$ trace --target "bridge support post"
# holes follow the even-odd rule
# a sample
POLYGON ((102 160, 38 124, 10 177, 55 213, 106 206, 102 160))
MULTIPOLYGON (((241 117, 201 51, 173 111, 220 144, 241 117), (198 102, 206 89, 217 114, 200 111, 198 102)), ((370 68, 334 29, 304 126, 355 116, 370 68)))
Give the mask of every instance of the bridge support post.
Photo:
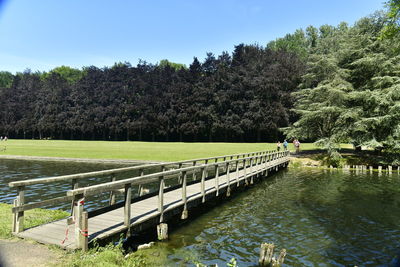
POLYGON ((227 187, 226 196, 229 197, 230 195, 231 188, 230 187, 230 167, 229 163, 226 163, 226 168, 227 172, 226 170, 227 187))
POLYGON ((236 164, 235 172, 236 184, 238 188, 240 184, 239 179, 239 160, 237 157, 236 164))
POLYGON ((124 209, 124 225, 128 227, 128 228, 130 227, 131 213, 131 203, 132 193, 131 184, 125 184, 124 189, 124 196, 125 200, 124 209))
POLYGON ((275 245, 272 243, 263 243, 261 244, 259 262, 259 266, 265 267, 269 267, 273 266, 274 267, 281 267, 284 261, 284 257, 286 256, 286 249, 282 249, 277 259, 274 256, 274 249, 275 245))
POLYGON ((205 168, 201 168, 201 187, 202 203, 206 202, 205 201, 205 184, 206 172, 206 168, 204 167, 205 168))
MULTIPOLYGON (((23 231, 24 229, 24 211, 22 211, 14 214, 13 225, 13 232, 15 233, 19 233, 23 231)), ((24 199, 25 186, 19 186, 17 189, 17 197, 15 201, 14 202, 14 206, 20 206, 24 205, 25 200, 24 199)))
POLYGON ((182 213, 181 218, 183 220, 188 218, 187 203, 187 193, 186 189, 187 183, 187 174, 185 170, 183 173, 182 171, 182 200, 184 204, 182 213))
POLYGON ((75 238, 76 246, 78 249, 82 249, 83 251, 87 251, 88 249, 88 213, 83 211, 84 203, 84 199, 82 195, 76 195, 74 202, 74 210, 75 232, 75 238))
POLYGON ((251 158, 250 161, 250 183, 251 185, 254 184, 254 180, 253 167, 254 163, 253 165, 253 158, 251 158))
POLYGON ((215 166, 215 180, 216 196, 220 195, 219 194, 219 166, 217 163, 215 166))
POLYGON ((168 238, 168 225, 165 223, 159 223, 161 224, 157 225, 157 232, 158 240, 167 240, 168 238))
POLYGON ((243 162, 243 166, 244 176, 245 186, 248 186, 249 182, 248 184, 247 174, 247 170, 246 159, 244 159, 243 162))

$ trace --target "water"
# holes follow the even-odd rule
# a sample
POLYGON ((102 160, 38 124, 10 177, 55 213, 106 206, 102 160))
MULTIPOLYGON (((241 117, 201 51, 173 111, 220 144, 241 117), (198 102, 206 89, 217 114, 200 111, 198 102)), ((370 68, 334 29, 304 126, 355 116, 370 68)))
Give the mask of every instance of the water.
MULTIPOLYGON (((38 161, 16 160, 8 160, 2 159, 0 162, 0 202, 11 204, 16 195, 16 188, 8 188, 8 183, 14 181, 47 177, 64 175, 95 171, 123 167, 125 165, 109 164, 81 163, 71 162, 52 162, 38 161)), ((71 181, 66 182, 61 182, 46 184, 41 184, 26 186, 25 199, 27 203, 49 199, 66 195, 66 191, 71 189, 71 181)), ((106 194, 91 198, 86 205, 87 210, 106 205, 108 201, 106 194)), ((94 177, 89 179, 79 180, 80 186, 84 186, 101 182, 110 181, 111 177, 94 177)), ((64 203, 49 208, 58 208, 66 210, 70 209, 70 203, 64 203)))
POLYGON ((175 265, 198 262, 223 266, 232 258, 236 258, 239 266, 257 266, 259 247, 262 242, 275 242, 277 253, 282 248, 287 248, 286 266, 386 266, 400 251, 400 178, 397 174, 379 176, 375 174, 359 174, 306 169, 292 169, 279 173, 206 213, 170 234, 170 242, 158 246, 168 255, 166 260, 171 266, 175 265))
MULTIPOLYGON (((231 258, 235 258, 240 266, 257 266, 259 247, 262 242, 275 242, 277 253, 282 248, 287 249, 286 266, 386 266, 400 251, 400 177, 396 172, 392 176, 365 173, 359 174, 336 171, 331 172, 314 169, 288 169, 272 176, 243 192, 231 197, 229 201, 225 202, 170 233, 170 241, 156 244, 157 257, 163 258, 164 265, 177 266, 192 265, 197 262, 225 266, 231 258)), ((118 167, 114 165, 74 163, 59 163, 0 160, 0 201, 10 203, 16 194, 6 186, 9 182, 17 180, 92 171, 118 167)), ((69 182, 55 186, 37 187, 27 191, 28 196, 38 198, 48 198, 61 189, 66 190, 70 188, 69 182)), ((91 208, 103 205, 108 201, 106 196, 101 202, 92 201, 91 208)))

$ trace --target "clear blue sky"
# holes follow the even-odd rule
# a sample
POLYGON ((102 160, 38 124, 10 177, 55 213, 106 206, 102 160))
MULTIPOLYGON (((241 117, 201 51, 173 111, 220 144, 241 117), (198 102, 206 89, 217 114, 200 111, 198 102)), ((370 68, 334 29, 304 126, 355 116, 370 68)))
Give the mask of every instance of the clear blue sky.
POLYGON ((319 26, 325 24, 338 25, 342 20, 352 24, 360 18, 383 8, 383 1, 379 0, 256 0, 133 0, 129 1, 119 0, 0 0, 0 69, 15 72, 29 68, 33 71, 47 71, 57 66, 66 65, 78 68, 91 65, 100 67, 113 65, 115 62, 128 61, 135 66, 140 58, 154 64, 165 58, 171 61, 189 65, 195 56, 203 61, 207 51, 217 55, 224 51, 232 52, 234 45, 242 43, 264 45, 268 42, 300 28, 305 28, 309 25, 319 26))

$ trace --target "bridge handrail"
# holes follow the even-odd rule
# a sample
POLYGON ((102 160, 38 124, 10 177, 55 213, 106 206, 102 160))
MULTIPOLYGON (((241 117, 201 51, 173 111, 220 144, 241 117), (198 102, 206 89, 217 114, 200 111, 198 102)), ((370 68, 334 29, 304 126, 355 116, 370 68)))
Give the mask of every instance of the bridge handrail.
POLYGON ((106 170, 83 173, 67 175, 50 177, 46 177, 37 179, 30 179, 19 181, 10 182, 8 187, 16 187, 32 185, 37 184, 42 184, 79 179, 91 178, 95 176, 100 177, 110 175, 114 175, 118 173, 121 173, 136 170, 144 170, 150 168, 159 167, 163 167, 188 163, 192 163, 202 161, 213 160, 217 160, 222 158, 235 157, 246 155, 253 155, 261 153, 272 153, 276 151, 267 150, 265 151, 261 151, 244 153, 205 158, 186 160, 174 162, 169 162, 150 164, 119 168, 106 170))
MULTIPOLYGON (((162 177, 166 179, 176 178, 174 175, 178 175, 185 171, 186 172, 211 167, 219 167, 227 164, 236 163, 240 161, 253 159, 257 159, 266 155, 268 155, 267 154, 254 156, 236 159, 228 160, 222 162, 218 162, 186 167, 160 172, 150 174, 141 176, 134 177, 118 180, 119 181, 108 182, 70 190, 67 191, 67 196, 71 196, 83 194, 85 196, 106 192, 110 191, 110 189, 122 188, 127 184, 135 185, 142 184, 147 184, 156 181, 162 177)), ((277 159, 281 158, 287 155, 286 151, 282 152, 274 152, 269 155, 282 154, 277 159)))

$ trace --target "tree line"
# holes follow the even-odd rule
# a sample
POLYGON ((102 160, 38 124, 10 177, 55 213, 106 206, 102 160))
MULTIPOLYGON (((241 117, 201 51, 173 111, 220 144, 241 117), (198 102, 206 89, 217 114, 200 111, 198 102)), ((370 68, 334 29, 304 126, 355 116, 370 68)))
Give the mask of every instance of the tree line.
POLYGON ((241 44, 237 46, 232 54, 224 53, 216 57, 209 52, 202 63, 196 57, 189 67, 164 60, 156 65, 141 62, 136 66, 132 66, 128 63, 118 63, 111 67, 99 68, 92 66, 79 70, 63 66, 46 73, 26 71, 13 75, 7 72, 0 72, 0 132, 12 138, 34 138, 108 140, 188 141, 274 141, 282 135, 278 128, 288 125, 293 116, 290 110, 293 104, 291 94, 296 88, 305 66, 293 52, 275 51, 258 46, 241 44))

